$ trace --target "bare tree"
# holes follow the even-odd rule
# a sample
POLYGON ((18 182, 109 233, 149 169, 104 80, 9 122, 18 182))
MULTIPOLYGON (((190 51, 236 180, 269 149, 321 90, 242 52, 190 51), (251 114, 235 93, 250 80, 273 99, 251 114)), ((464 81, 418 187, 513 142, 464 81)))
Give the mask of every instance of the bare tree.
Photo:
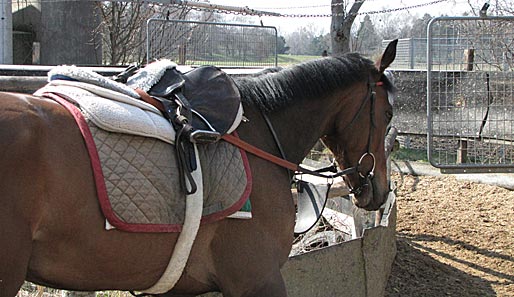
MULTIPOLYGON (((496 0, 494 1, 490 1, 490 7, 488 11, 489 15, 495 14, 500 15, 514 15, 514 0, 496 0)), ((469 0, 467 1, 473 15, 479 15, 480 10, 484 4, 485 0, 469 0)))
POLYGON ((182 7, 165 7, 158 5, 154 5, 140 1, 134 1, 132 2, 99 2, 99 11, 102 21, 95 33, 100 35, 102 40, 103 64, 113 65, 117 65, 133 63, 142 63, 145 59, 145 48, 146 36, 145 32, 146 22, 149 18, 154 17, 184 19, 190 10, 182 7))
POLYGON ((331 40, 332 50, 333 55, 338 55, 350 51, 351 33, 351 29, 358 12, 363 4, 365 0, 356 0, 350 5, 350 0, 332 0, 331 40), (347 13, 348 6, 350 8, 347 13))
POLYGON ((382 38, 379 36, 374 24, 373 23, 370 16, 366 15, 362 21, 356 33, 356 37, 353 48, 357 51, 369 56, 376 54, 380 51, 380 47, 382 38))
MULTIPOLYGON (((511 21, 498 20, 491 23, 483 23, 477 22, 476 26, 459 26, 458 30, 466 34, 469 38, 465 40, 470 48, 474 48, 478 49, 474 53, 474 60, 481 64, 486 65, 490 68, 500 71, 512 71, 514 68, 514 40, 511 39, 514 33, 514 29, 511 21)), ((490 1, 490 6, 486 13, 492 15, 506 16, 514 14, 514 0, 497 0, 495 1, 490 1)), ((476 0, 468 0, 471 11, 474 15, 479 15, 480 10, 485 2, 476 0)))
POLYGON ((312 23, 305 26, 301 26, 293 32, 289 33, 285 37, 286 42, 290 48, 289 53, 296 55, 321 55, 323 50, 328 50, 328 46, 324 44, 323 36, 325 35, 322 30, 320 30, 312 23))

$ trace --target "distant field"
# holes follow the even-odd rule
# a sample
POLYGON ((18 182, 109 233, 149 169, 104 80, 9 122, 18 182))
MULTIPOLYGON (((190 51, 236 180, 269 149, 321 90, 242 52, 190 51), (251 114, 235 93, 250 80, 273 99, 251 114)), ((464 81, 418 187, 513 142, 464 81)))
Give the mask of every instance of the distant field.
POLYGON ((286 66, 300 63, 306 61, 314 59, 319 58, 319 56, 298 55, 297 55, 279 54, 278 57, 278 65, 281 66, 286 66))
MULTIPOLYGON (((243 62, 237 59, 229 60, 220 56, 219 59, 209 60, 201 61, 203 60, 187 60, 185 65, 213 65, 235 67, 239 66, 246 67, 251 66, 255 67, 259 67, 259 65, 263 65, 263 67, 271 67, 275 62, 274 58, 267 61, 251 61, 243 62)), ((310 60, 316 59, 320 56, 291 55, 283 54, 278 56, 278 66, 282 66, 282 67, 296 64, 310 60)))

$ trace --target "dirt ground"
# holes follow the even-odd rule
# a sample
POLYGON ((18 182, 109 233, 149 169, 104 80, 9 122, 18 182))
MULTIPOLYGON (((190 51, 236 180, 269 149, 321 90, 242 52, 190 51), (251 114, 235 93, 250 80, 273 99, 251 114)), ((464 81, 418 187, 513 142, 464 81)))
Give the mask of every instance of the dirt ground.
POLYGON ((401 175, 397 173, 393 176, 398 188, 397 195, 398 214, 397 225, 397 255, 393 265, 385 296, 438 296, 514 296, 514 192, 500 187, 458 180, 451 176, 442 177, 401 175))

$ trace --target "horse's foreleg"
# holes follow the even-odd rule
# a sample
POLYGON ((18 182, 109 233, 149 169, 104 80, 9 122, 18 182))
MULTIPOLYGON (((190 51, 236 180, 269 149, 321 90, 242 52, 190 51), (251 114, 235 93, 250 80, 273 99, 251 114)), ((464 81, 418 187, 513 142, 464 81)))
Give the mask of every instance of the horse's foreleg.
POLYGON ((277 268, 275 272, 270 273, 267 278, 261 280, 257 283, 253 284, 253 287, 248 287, 248 283, 242 287, 237 284, 231 284, 228 286, 221 284, 221 290, 224 297, 264 297, 262 296, 271 297, 286 297, 287 295, 285 284, 283 278, 279 269, 277 268))
MULTIPOLYGON (((23 284, 27 271, 30 256, 31 244, 31 240, 29 228, 23 228, 22 219, 9 212, 1 212, 0 215, 0 297, 10 297, 15 296, 23 284)), ((8 209, 8 205, 3 204, 0 208, 8 209)))
POLYGON ((261 296, 272 297, 286 297, 287 295, 285 283, 278 267, 277 270, 269 275, 268 279, 265 280, 265 282, 254 288, 250 291, 244 294, 243 297, 257 297, 261 296))

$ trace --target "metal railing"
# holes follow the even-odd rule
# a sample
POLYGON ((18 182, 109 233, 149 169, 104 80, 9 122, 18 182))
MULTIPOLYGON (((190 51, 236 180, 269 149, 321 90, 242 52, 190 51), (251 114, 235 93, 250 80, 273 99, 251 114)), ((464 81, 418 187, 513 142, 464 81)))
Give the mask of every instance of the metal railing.
MULTIPOLYGON (((407 38, 405 39, 398 39, 396 58, 391 66, 392 69, 426 69, 426 48, 427 38, 407 38)), ((383 40, 382 43, 382 49, 385 49, 391 40, 383 40)))

